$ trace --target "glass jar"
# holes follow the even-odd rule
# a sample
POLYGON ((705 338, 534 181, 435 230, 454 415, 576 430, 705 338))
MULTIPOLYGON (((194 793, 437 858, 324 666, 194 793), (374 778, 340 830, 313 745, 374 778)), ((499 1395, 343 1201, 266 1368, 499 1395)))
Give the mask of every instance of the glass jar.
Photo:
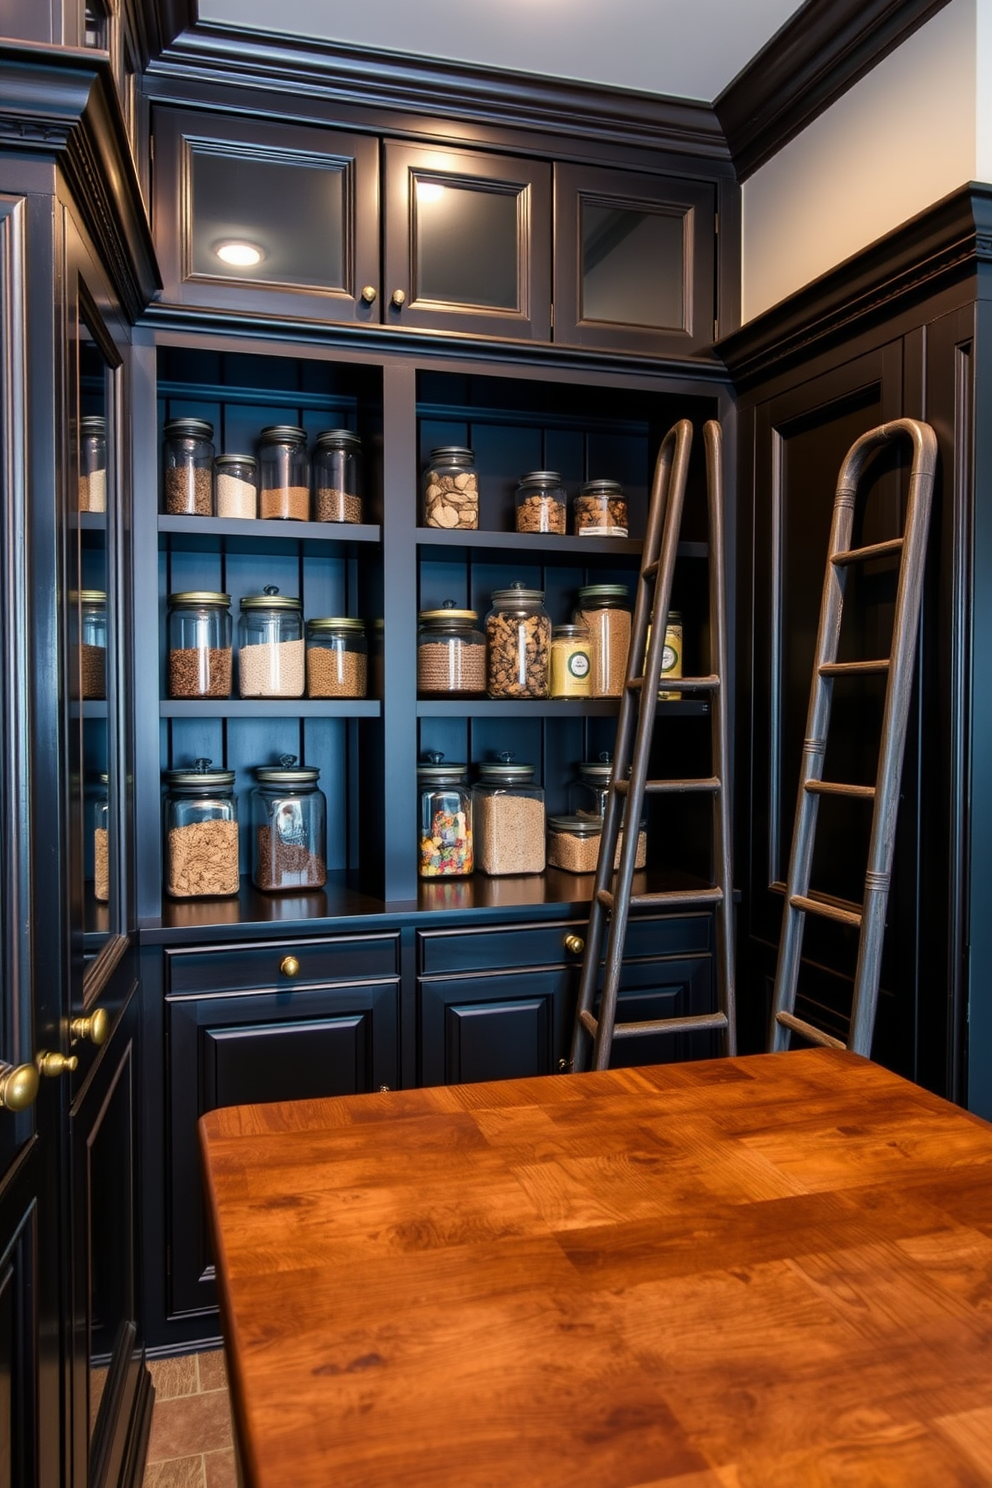
POLYGON ((80 419, 78 508, 80 512, 106 512, 107 471, 107 453, 106 420, 100 416, 85 416, 80 419))
POLYGON ((164 428, 163 462, 164 508, 166 515, 183 515, 211 516, 213 512, 213 465, 214 461, 213 426, 210 422, 194 418, 179 418, 169 421, 164 428))
POLYGON ((474 860, 471 793, 467 783, 467 766, 462 763, 444 763, 443 753, 435 751, 427 754, 427 762, 418 766, 417 772, 420 801, 420 825, 418 873, 421 878, 463 877, 473 873, 474 860))
MULTIPOLYGON (((683 635, 682 616, 679 611, 670 610, 668 613, 660 679, 669 678, 681 679, 683 675, 682 664, 683 635)), ((658 695, 661 700, 680 700, 683 695, 680 691, 673 692, 660 689, 658 695)))
POLYGON ((548 817, 547 846, 547 862, 549 867, 559 868, 572 873, 594 873, 597 868, 602 830, 602 821, 597 817, 569 815, 556 815, 548 817))
POLYGON ((500 754, 498 762, 485 762, 479 765, 479 781, 473 788, 473 816, 477 867, 487 874, 498 876, 542 873, 545 867, 545 824, 544 791, 533 782, 535 768, 532 764, 514 763, 512 753, 505 751, 500 754))
POLYGON ((559 472, 550 471, 535 471, 521 477, 516 494, 516 528, 517 532, 566 534, 566 510, 567 500, 559 472))
POLYGON ((302 697, 305 689, 305 662, 301 600, 280 595, 277 586, 266 586, 262 595, 245 596, 240 602, 239 641, 239 685, 241 698, 261 697, 288 698, 302 697))
POLYGON ((236 453, 226 453, 216 457, 214 464, 216 510, 217 517, 242 520, 256 519, 257 514, 257 463, 254 456, 236 453))
POLYGON ((553 698, 567 698, 582 699, 591 696, 591 640, 588 627, 578 624, 554 626, 552 630, 549 695, 553 698))
POLYGON ((362 479, 362 451, 359 436, 348 429, 326 430, 317 436, 313 461, 314 513, 315 521, 359 524, 363 521, 362 479))
POLYGON ((212 769, 210 758, 199 758, 191 768, 169 770, 163 775, 168 789, 165 800, 165 887, 168 894, 179 899, 233 895, 240 889, 237 804, 233 794, 234 770, 212 769))
POLYGON ((252 878, 256 887, 264 892, 322 887, 326 881, 326 800, 318 785, 319 769, 298 764, 296 755, 281 755, 278 766, 255 767, 257 785, 251 793, 252 848, 252 878))
POLYGON ((457 609, 453 600, 446 600, 440 609, 421 611, 417 650, 418 692, 424 696, 484 696, 486 692, 486 639, 476 625, 477 611, 457 609))
MULTIPOLYGON (((607 751, 602 751, 597 761, 588 761, 579 763, 579 778, 568 788, 569 808, 575 817, 586 819, 597 818, 601 823, 605 816, 608 789, 612 774, 612 755, 607 751)), ((639 822, 635 859, 635 869, 642 869, 646 864, 647 855, 646 834, 646 819, 639 822)), ((623 829, 619 834, 614 860, 614 867, 618 866, 623 843, 623 829)))
POLYGON ((621 695, 625 681, 631 630, 631 613, 628 587, 622 584, 596 584, 581 587, 578 592, 578 604, 574 617, 575 623, 586 625, 590 636, 591 681, 590 696, 594 698, 617 697, 621 695))
POLYGON ((506 589, 495 591, 492 596, 493 607, 486 618, 487 658, 487 691, 492 698, 543 698, 548 697, 552 624, 543 607, 544 592, 517 584, 506 589))
POLYGON ((108 792, 109 776, 105 771, 97 775, 92 782, 90 804, 90 817, 92 828, 93 868, 93 888, 94 898, 101 903, 109 903, 110 895, 109 849, 109 797, 108 792))
POLYGON ((258 448, 259 514, 262 519, 276 519, 308 521, 310 512, 310 473, 306 431, 299 426, 278 425, 262 428, 258 448))
POLYGON ((612 480, 593 480, 583 483, 574 502, 574 530, 576 535, 595 537, 615 537, 626 538, 628 534, 628 508, 620 483, 612 480))
POLYGON ((80 695, 83 700, 100 700, 106 698, 106 664, 108 629, 106 592, 94 590, 82 590, 80 594, 81 660, 80 695))
POLYGON ((479 494, 474 452, 466 447, 444 446, 432 449, 428 466, 423 475, 424 521, 426 526, 451 530, 476 530, 479 524, 479 494))
POLYGON ((364 621, 342 617, 326 617, 309 620, 306 627, 306 665, 308 694, 310 698, 339 698, 360 699, 366 697, 368 666, 364 621))
POLYGON ((170 595, 168 601, 168 695, 172 698, 229 698, 232 687, 233 658, 230 596, 224 593, 208 591, 189 591, 170 595))

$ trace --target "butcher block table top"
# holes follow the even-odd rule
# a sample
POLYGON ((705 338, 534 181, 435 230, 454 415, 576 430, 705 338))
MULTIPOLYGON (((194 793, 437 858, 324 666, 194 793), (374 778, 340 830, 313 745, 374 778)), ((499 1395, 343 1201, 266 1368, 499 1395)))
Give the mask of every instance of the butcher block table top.
POLYGON ((247 1488, 889 1488, 949 1488, 992 1484, 992 1127, 855 1055, 823 1049, 737 1059, 217 1110, 200 1123, 237 1431, 247 1488))

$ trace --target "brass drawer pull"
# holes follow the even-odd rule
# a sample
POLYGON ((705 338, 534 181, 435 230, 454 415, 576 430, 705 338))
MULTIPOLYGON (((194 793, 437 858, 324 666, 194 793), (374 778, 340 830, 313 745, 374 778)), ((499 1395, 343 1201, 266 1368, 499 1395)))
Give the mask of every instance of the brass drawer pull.
POLYGON ((288 955, 280 962, 280 972, 287 977, 293 977, 297 976, 300 970, 300 964, 297 958, 292 955, 288 955))

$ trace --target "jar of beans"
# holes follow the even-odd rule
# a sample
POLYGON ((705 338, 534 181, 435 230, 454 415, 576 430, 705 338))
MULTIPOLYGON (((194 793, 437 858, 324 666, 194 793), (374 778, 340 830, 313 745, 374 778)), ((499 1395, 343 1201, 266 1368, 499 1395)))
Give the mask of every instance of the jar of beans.
POLYGON ((475 832, 476 866, 484 872, 496 876, 542 873, 545 867, 545 814, 543 790, 534 783, 535 766, 515 762, 513 754, 507 751, 500 754, 498 761, 479 764, 479 781, 473 788, 473 817, 475 832))
POLYGON ((553 815, 548 818, 547 829, 547 862, 549 867, 559 868, 572 873, 594 873, 597 869, 603 822, 597 817, 566 815, 553 815))
POLYGON ((578 592, 578 604, 574 617, 575 623, 585 625, 590 634, 591 698, 619 697, 624 687, 631 630, 631 612, 628 586, 621 584, 596 584, 581 587, 578 592))
POLYGON ((257 514, 257 463, 254 456, 236 453, 226 453, 216 457, 214 466, 216 510, 217 517, 244 520, 255 519, 257 514))
POLYGON ((559 472, 549 471, 535 471, 521 477, 516 494, 516 528, 517 532, 566 534, 566 495, 559 472))
POLYGON ((479 524, 479 488, 473 450, 465 447, 445 446, 432 449, 428 466, 423 475, 424 521, 426 526, 451 530, 476 530, 479 524))
POLYGON ((576 535, 591 537, 613 537, 626 538, 628 534, 628 509, 621 485, 617 481, 600 479, 584 482, 574 502, 574 528, 576 535))
POLYGON ((168 695, 172 698, 229 698, 232 687, 232 625, 229 594, 209 591, 187 591, 170 595, 168 619, 168 695))
POLYGON ((339 698, 360 699, 366 697, 368 664, 364 621, 342 617, 325 617, 308 620, 306 628, 306 666, 308 695, 312 698, 339 698))
POLYGON ((472 874, 474 867, 473 823, 471 793, 467 783, 467 766, 463 763, 445 762, 441 751, 428 752, 426 761, 418 766, 417 773, 420 798, 419 823, 419 852, 418 873, 421 878, 440 878, 463 877, 472 874))
POLYGON ((209 421, 193 418, 180 418, 169 421, 164 428, 163 463, 164 509, 167 515, 211 516, 213 512, 213 465, 214 461, 213 426, 209 421))
POLYGON ((80 512, 106 512, 107 456, 106 421, 102 416, 85 416, 80 419, 78 508, 80 512))
POLYGON ((486 642, 484 634, 477 628, 477 611, 469 609, 457 609, 453 600, 446 600, 440 609, 421 611, 417 650, 418 692, 423 696, 484 696, 486 692, 486 642))
POLYGON ((79 593, 81 641, 81 657, 80 697, 84 700, 100 700, 106 698, 106 665, 108 630, 106 592, 96 590, 84 590, 79 593))
POLYGON ((363 521, 362 480, 362 451, 359 436, 350 430, 326 430, 317 436, 313 460, 314 514, 316 521, 358 524, 363 521))
POLYGON ((277 765, 255 767, 257 784, 251 795, 252 845, 252 876, 255 886, 264 892, 318 888, 326 883, 326 800, 318 786, 320 770, 297 763, 297 756, 282 755, 277 765))
POLYGON ((305 665, 302 606, 298 598, 281 595, 276 586, 267 586, 262 594, 246 596, 240 600, 239 643, 239 673, 240 695, 244 698, 264 697, 285 698, 303 697, 305 688, 305 665))
POLYGON ((495 591, 492 596, 493 607, 486 618, 487 658, 487 692, 492 698, 547 698, 549 690, 551 622, 543 606, 544 592, 517 584, 506 589, 495 591))
POLYGON ((310 470, 306 431, 299 426, 277 425, 262 428, 258 448, 259 514, 262 519, 308 520, 310 512, 310 470))
MULTIPOLYGON (((579 773, 578 779, 570 785, 568 793, 569 809, 578 818, 595 818, 601 822, 605 816, 606 800, 613 769, 612 756, 609 751, 602 751, 598 760, 581 762, 578 767, 579 773)), ((639 821, 635 860, 635 868, 640 869, 645 866, 647 857, 646 819, 639 821)), ((620 831, 615 856, 615 866, 618 866, 624 831, 620 831)))
POLYGON ((210 758, 200 758, 190 767, 166 771, 165 828, 166 892, 173 897, 184 898, 236 895, 240 887, 237 805, 233 792, 234 770, 213 769, 210 758))

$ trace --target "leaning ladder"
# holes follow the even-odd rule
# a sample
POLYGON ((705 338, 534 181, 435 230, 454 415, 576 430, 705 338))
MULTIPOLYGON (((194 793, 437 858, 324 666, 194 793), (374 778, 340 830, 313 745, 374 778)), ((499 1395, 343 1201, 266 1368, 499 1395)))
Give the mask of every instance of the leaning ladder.
POLYGON ((658 705, 658 692, 692 437, 692 424, 683 419, 666 434, 656 462, 614 753, 614 766, 607 798, 581 976, 570 1069, 583 1070, 593 1047, 595 1069, 608 1068, 614 1039, 720 1029, 726 1054, 735 1052, 730 818, 728 781, 729 749, 724 693, 726 657, 726 616, 723 538, 722 443, 720 425, 713 420, 704 425, 709 515, 709 613, 712 674, 702 677, 663 680, 664 691, 710 693, 713 774, 707 778, 647 780, 649 758, 658 705), (667 908, 705 905, 716 907, 718 1011, 706 1014, 617 1023, 616 1015, 626 928, 630 907, 663 906, 667 908), (631 895, 631 889, 644 793, 668 794, 701 792, 712 796, 714 886, 631 895), (598 1016, 594 1011, 607 924, 608 935, 598 1016), (617 872, 613 867, 624 818, 631 828, 623 833, 617 872))
POLYGON ((818 1044, 870 1055, 877 999, 907 720, 909 707, 936 457, 936 438, 930 425, 905 417, 879 426, 854 441, 842 464, 836 489, 822 599, 774 992, 770 1046, 774 1052, 787 1048, 793 1031, 818 1044), (846 1044, 794 1015, 805 919, 808 913, 860 930, 848 1040, 846 1044), (875 786, 832 783, 822 778, 835 677, 888 673, 875 786), (847 908, 809 891, 819 797, 845 797, 874 802, 863 904, 847 908), (837 662, 847 571, 852 565, 899 553, 900 559, 890 656, 879 660, 837 662), (858 484, 868 459, 880 448, 900 437, 910 440, 913 450, 904 536, 857 549, 850 548, 858 484))

